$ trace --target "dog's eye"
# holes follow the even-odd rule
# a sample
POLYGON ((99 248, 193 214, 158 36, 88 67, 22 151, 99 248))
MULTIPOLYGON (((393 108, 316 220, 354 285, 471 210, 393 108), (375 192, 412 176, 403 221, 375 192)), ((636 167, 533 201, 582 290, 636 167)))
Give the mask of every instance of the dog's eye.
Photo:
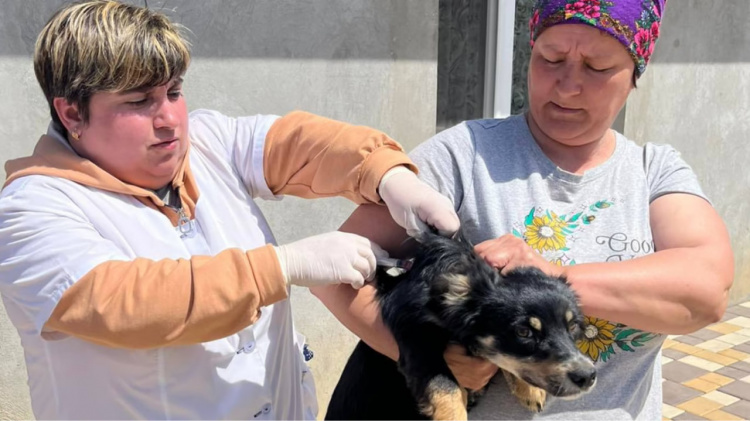
POLYGON ((526 338, 530 337, 531 335, 531 331, 529 328, 525 327, 517 327, 516 329, 516 333, 519 337, 526 338))
POLYGON ((578 325, 574 322, 570 322, 568 326, 569 332, 575 332, 578 327, 578 325))

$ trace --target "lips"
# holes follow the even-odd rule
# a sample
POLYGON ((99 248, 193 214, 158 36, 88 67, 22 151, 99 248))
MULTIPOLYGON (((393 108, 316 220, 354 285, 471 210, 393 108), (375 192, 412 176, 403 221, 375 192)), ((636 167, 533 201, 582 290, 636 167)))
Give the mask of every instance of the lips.
POLYGON ((551 102, 550 104, 552 105, 555 111, 566 113, 575 113, 583 111, 583 109, 581 108, 568 107, 557 104, 558 103, 551 102))
POLYGON ((168 148, 176 144, 178 140, 178 138, 175 138, 168 140, 154 144, 153 143, 152 147, 159 148, 168 148))

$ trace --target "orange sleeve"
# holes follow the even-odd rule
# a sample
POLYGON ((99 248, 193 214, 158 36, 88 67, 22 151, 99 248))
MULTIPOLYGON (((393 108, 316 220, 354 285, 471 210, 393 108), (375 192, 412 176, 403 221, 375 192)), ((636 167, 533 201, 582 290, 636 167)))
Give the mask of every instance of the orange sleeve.
POLYGON ((277 120, 271 127, 266 138, 263 169, 268 186, 274 194, 284 194, 307 198, 343 196, 359 204, 381 202, 377 190, 381 178, 389 169, 403 164, 416 173, 416 168, 399 144, 385 134, 369 127, 352 125, 299 111, 295 111, 277 120))
POLYGON ((214 257, 196 256, 190 259, 154 261, 142 258, 127 262, 113 261, 100 264, 66 290, 44 328, 63 332, 96 343, 109 346, 140 349, 205 342, 226 337, 255 322, 260 315, 260 307, 271 304, 287 297, 287 290, 276 254, 271 245, 246 252, 236 249, 226 250, 214 257))

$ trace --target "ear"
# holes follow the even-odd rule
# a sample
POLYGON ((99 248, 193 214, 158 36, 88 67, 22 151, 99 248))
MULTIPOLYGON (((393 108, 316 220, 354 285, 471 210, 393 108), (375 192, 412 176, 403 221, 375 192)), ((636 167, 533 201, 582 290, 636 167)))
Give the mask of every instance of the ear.
POLYGON ((69 133, 80 133, 83 128, 83 121, 77 105, 69 102, 65 98, 59 97, 55 97, 53 100, 53 105, 62 124, 69 133))
POLYGON ((450 305, 459 305, 465 301, 469 296, 471 288, 470 282, 468 276, 461 274, 446 274, 441 276, 440 280, 444 285, 445 289, 447 290, 443 295, 445 302, 450 305))

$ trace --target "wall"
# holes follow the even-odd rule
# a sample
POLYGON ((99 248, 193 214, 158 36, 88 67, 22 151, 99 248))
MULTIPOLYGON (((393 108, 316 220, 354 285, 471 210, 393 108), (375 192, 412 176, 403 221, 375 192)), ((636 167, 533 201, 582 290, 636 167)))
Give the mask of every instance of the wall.
MULTIPOLYGON (((301 109, 357 124, 369 125, 387 132, 409 149, 434 134, 436 114, 438 0, 403 1, 343 0, 186 0, 158 1, 152 0, 147 2, 150 8, 162 9, 192 31, 194 59, 184 85, 189 108, 212 108, 229 115, 249 115, 259 113, 283 114, 295 109, 301 109)), ((0 6, 0 113, 4 117, 0 130, 0 138, 5 139, 0 150, 0 162, 30 153, 37 139, 46 130, 48 108, 35 79, 30 58, 36 36, 46 20, 64 0, 4 0, 0 6)), ((322 411, 355 340, 306 290, 295 288, 292 294, 297 325, 316 353, 311 365, 316 374, 322 411)), ((281 244, 313 234, 336 229, 354 207, 344 200, 329 199, 310 202, 292 198, 261 205, 281 244)), ((30 418, 25 369, 17 335, 0 304, 0 419, 30 418)))
POLYGON ((636 140, 671 144, 681 152, 683 157, 697 173, 703 188, 727 224, 735 255, 735 281, 730 293, 730 302, 737 303, 750 296, 750 196, 750 171, 746 168, 750 152, 750 119, 750 9, 748 0, 724 0, 717 2, 698 0, 668 1, 660 36, 652 61, 638 84, 639 88, 629 98, 625 113, 625 134, 636 140))

